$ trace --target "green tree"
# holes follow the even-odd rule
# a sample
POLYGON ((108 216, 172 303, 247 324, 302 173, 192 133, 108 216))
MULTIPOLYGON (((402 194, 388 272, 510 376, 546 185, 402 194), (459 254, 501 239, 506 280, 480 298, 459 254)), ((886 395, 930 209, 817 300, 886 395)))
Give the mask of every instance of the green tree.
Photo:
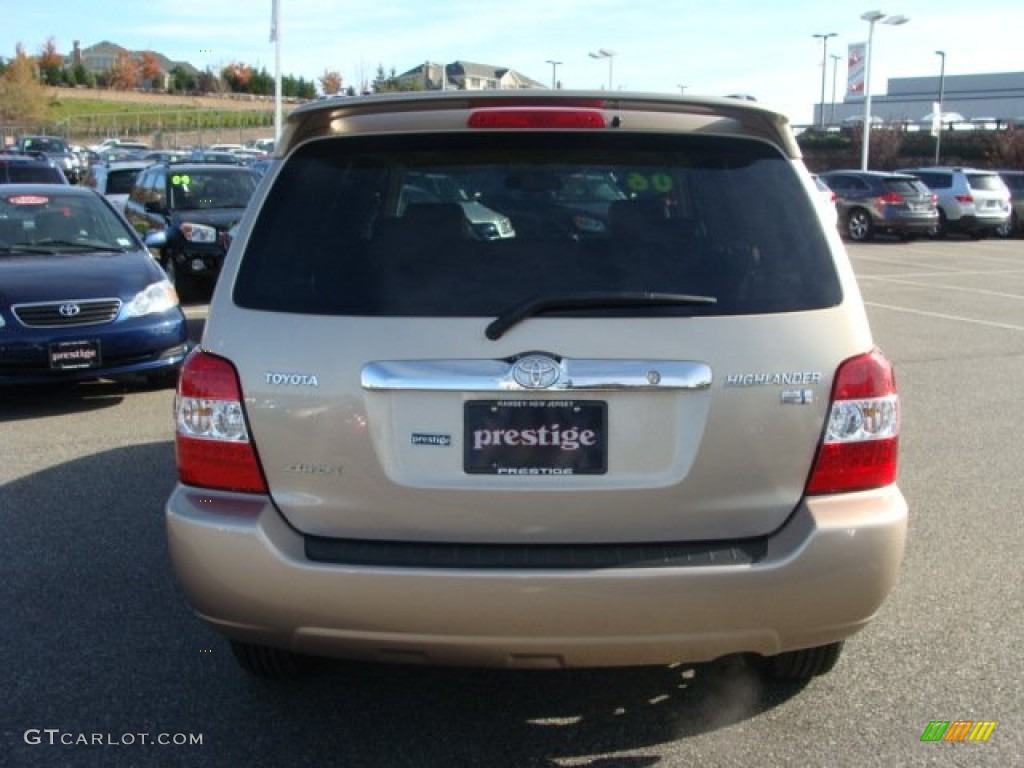
POLYGON ((196 77, 187 71, 182 66, 178 65, 170 71, 171 79, 170 87, 172 91, 195 91, 198 87, 196 77))

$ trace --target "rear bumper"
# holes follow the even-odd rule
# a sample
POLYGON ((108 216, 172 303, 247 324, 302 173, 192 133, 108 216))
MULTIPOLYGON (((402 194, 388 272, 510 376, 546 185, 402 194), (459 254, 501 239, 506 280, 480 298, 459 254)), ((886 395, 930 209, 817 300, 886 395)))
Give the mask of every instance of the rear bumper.
POLYGON ((306 560, 303 537, 287 525, 265 497, 208 492, 178 485, 166 507, 170 553, 180 582, 199 616, 227 636, 311 654, 372 660, 501 667, 613 666, 706 661, 732 653, 771 654, 843 640, 869 622, 895 584, 903 552, 907 521, 907 505, 896 487, 803 502, 785 526, 769 538, 765 556, 752 564, 563 570, 443 569, 329 565, 306 560))

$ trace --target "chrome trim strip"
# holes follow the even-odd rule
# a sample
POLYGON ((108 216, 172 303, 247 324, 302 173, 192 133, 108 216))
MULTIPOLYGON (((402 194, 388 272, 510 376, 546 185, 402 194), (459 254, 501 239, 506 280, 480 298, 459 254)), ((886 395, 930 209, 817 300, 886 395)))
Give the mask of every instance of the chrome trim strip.
POLYGON ((703 390, 712 386, 711 366, 695 361, 651 360, 620 360, 562 359, 559 363, 562 372, 556 383, 549 388, 537 389, 522 387, 513 377, 513 360, 436 360, 376 361, 366 364, 362 369, 361 386, 368 391, 391 391, 530 392, 540 394, 545 392, 641 390, 646 391, 681 390, 703 390))

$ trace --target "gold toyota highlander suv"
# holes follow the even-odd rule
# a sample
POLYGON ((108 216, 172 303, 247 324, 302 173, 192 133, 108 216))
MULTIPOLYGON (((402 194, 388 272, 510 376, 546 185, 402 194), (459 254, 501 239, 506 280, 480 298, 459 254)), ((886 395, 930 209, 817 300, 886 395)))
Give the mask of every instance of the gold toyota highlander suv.
POLYGON ((628 93, 504 91, 400 94, 323 100, 292 113, 275 162, 242 218, 215 291, 201 345, 184 363, 175 404, 178 483, 165 507, 170 550, 179 581, 199 617, 227 636, 242 667, 258 676, 284 676, 310 655, 414 663, 536 668, 702 662, 737 653, 760 658, 770 676, 799 680, 830 670, 847 638, 870 622, 898 578, 908 510, 896 483, 900 415, 892 366, 875 346, 844 246, 826 218, 785 117, 749 102, 628 93), (446 180, 507 225, 501 237, 481 237, 462 203, 408 197, 426 175, 446 180), (569 194, 580 179, 600 179, 614 194, 569 194))

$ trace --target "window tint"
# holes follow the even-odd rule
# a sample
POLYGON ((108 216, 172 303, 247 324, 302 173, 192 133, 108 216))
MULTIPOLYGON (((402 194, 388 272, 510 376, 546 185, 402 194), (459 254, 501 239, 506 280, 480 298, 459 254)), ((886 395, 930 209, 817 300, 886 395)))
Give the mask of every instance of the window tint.
POLYGON ((131 191, 139 172, 136 170, 123 169, 125 170, 113 170, 108 172, 105 194, 127 194, 131 191))
POLYGON ((887 179, 883 180, 883 186, 886 192, 894 192, 902 196, 909 197, 916 197, 923 194, 930 195, 930 191, 923 187, 922 183, 912 179, 906 178, 904 179, 887 179))
POLYGON ((950 173, 920 171, 922 172, 914 171, 913 174, 919 178, 929 187, 933 189, 943 189, 952 187, 952 174, 950 173))
POLYGON ((43 165, 10 163, 0 166, 0 171, 5 170, 8 183, 65 183, 65 180, 59 170, 43 165))
POLYGON ((970 187, 975 190, 994 191, 1002 191, 1004 186, 1000 177, 996 174, 970 173, 966 174, 970 187))
POLYGON ((250 308, 301 313, 412 316, 494 316, 528 299, 580 293, 663 292, 714 296, 718 303, 707 307, 573 310, 576 315, 727 314, 786 311, 832 306, 842 299, 831 256, 812 204, 788 161, 767 145, 752 141, 657 135, 504 134, 490 132, 451 136, 329 138, 305 145, 286 161, 263 205, 248 242, 235 285, 235 302, 250 308))

